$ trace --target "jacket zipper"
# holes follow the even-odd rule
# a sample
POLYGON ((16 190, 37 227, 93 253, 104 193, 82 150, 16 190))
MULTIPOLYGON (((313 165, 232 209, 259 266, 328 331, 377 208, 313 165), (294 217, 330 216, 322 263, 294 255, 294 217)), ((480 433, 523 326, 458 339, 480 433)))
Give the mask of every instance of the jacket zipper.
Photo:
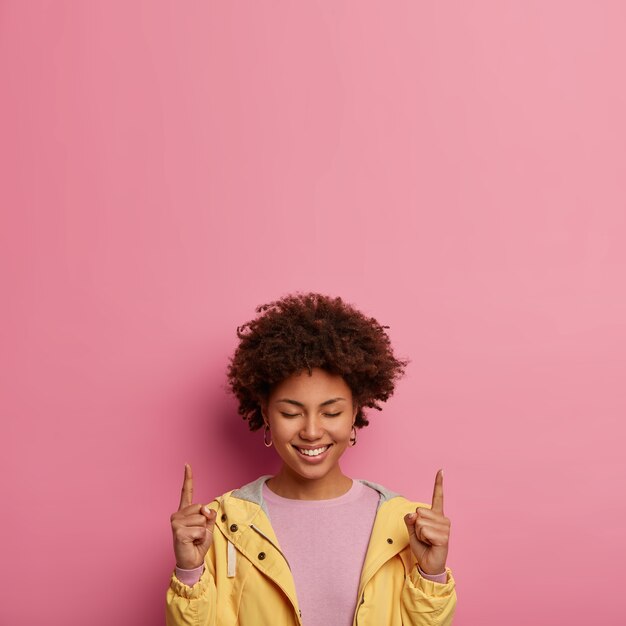
MULTIPOLYGON (((289 563, 285 555, 275 543, 264 533, 258 528, 255 525, 251 524, 251 528, 263 537, 281 554, 287 564, 290 571, 292 571, 289 563)), ((301 612, 298 608, 298 620, 301 625, 301 612)))
POLYGON ((251 524, 251 528, 255 530, 256 532, 262 536, 281 554, 285 560, 291 572, 291 568, 287 559, 285 555, 271 539, 258 528, 255 525, 251 524))
POLYGON ((355 613, 354 622, 355 626, 358 626, 358 612, 361 606, 364 602, 364 591, 359 602, 357 605, 355 613))

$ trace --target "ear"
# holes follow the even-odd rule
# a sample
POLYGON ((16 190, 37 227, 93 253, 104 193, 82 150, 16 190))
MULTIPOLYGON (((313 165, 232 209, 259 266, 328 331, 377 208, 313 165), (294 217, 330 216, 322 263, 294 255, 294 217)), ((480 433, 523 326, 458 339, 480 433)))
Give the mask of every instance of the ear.
POLYGON ((352 420, 353 424, 354 425, 356 418, 356 416, 359 410, 359 405, 355 402, 353 402, 353 416, 352 420))

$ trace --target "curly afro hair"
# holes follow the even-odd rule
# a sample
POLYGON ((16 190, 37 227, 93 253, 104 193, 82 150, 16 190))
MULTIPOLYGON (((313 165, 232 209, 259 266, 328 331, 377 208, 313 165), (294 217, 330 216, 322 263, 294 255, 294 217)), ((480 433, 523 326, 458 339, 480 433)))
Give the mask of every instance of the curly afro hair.
POLYGON ((264 425, 260 404, 269 394, 272 387, 293 374, 317 367, 342 376, 350 388, 358 408, 355 426, 361 428, 369 423, 361 408, 368 407, 381 410, 378 401, 386 401, 393 393, 396 380, 402 376, 409 361, 395 358, 385 329, 389 326, 381 326, 375 319, 366 316, 338 297, 334 298, 315 293, 296 293, 257 307, 257 317, 237 329, 239 344, 230 360, 227 372, 229 386, 239 402, 239 414, 248 421, 250 430, 257 430, 264 425))

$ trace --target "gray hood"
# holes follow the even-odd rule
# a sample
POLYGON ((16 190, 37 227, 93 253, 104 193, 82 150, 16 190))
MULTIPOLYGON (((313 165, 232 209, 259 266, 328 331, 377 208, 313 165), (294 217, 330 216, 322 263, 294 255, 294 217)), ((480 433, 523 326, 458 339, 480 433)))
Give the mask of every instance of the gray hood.
MULTIPOLYGON (((272 475, 264 475, 236 490, 231 493, 231 497, 233 497, 252 502, 260 506, 269 519, 269 513, 263 498, 262 493, 263 486, 268 479, 272 478, 272 475)), ((384 502, 400 495, 378 484, 362 479, 357 479, 362 483, 378 492, 379 496, 378 508, 384 502)))

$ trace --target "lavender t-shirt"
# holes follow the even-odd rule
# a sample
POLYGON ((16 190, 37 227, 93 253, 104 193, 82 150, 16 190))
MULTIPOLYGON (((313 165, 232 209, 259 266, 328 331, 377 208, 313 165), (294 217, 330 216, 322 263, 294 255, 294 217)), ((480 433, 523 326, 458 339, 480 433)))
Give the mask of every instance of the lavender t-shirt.
POLYGON ((325 500, 302 500, 288 499, 277 495, 264 485, 263 494, 269 513, 269 517, 281 548, 289 563, 294 580, 303 622, 306 626, 351 626, 357 599, 359 581, 376 513, 379 493, 355 479, 349 490, 341 496, 325 500))

